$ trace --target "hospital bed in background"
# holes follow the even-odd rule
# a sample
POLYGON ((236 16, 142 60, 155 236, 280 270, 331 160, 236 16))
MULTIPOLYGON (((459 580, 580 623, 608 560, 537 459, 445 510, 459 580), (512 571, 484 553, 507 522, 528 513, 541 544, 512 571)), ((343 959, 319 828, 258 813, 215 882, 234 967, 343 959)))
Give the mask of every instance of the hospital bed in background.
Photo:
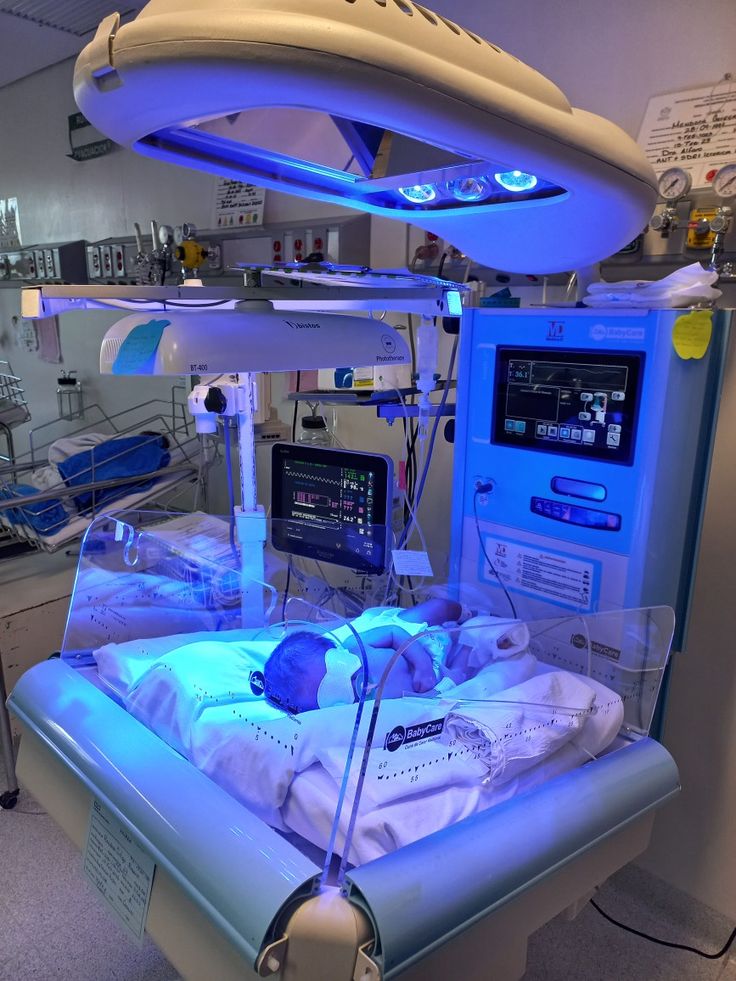
MULTIPOLYGON (((31 420, 31 415, 22 385, 22 379, 14 373, 9 362, 5 360, 0 360, 0 436, 5 444, 0 451, 0 467, 14 464, 15 456, 13 430, 31 420)), ((15 539, 3 527, 0 531, 0 548, 15 544, 15 539)))
POLYGON ((31 415, 22 385, 22 379, 13 373, 10 363, 4 360, 0 360, 0 434, 5 442, 4 451, 0 453, 0 463, 12 463, 15 458, 12 430, 31 420, 31 415))
POLYGON ((108 415, 98 403, 86 407, 84 425, 69 429, 68 420, 56 419, 35 427, 29 435, 30 449, 0 469, 0 525, 8 541, 22 542, 44 552, 54 552, 79 539, 97 514, 111 506, 132 508, 156 501, 161 508, 163 500, 183 511, 190 495, 194 509, 206 500, 206 479, 211 460, 203 454, 202 446, 187 417, 185 405, 177 400, 174 386, 170 403, 163 399, 148 400, 120 412, 108 415), (49 460, 49 451, 54 447, 65 454, 65 476, 49 460), (76 452, 88 453, 77 466, 69 462, 76 452), (102 437, 118 441, 112 451, 102 437), (163 436, 168 446, 155 452, 163 436), (139 439, 141 433, 150 434, 139 439))
MULTIPOLYGON (((248 595, 262 606, 262 627, 244 626, 241 616, 242 563, 231 545, 228 521, 202 515, 172 516, 124 512, 94 519, 84 538, 61 658, 38 665, 19 680, 9 703, 23 730, 18 765, 20 778, 81 848, 93 881, 111 858, 109 839, 136 841, 156 868, 137 880, 145 900, 126 924, 132 932, 146 930, 186 978, 361 978, 518 978, 523 973, 527 938, 536 928, 579 900, 646 847, 656 807, 679 790, 677 771, 667 752, 647 735, 672 636, 673 611, 662 608, 532 621, 515 649, 484 664, 439 697, 387 696, 389 681, 405 654, 396 653, 371 697, 297 715, 265 692, 264 665, 275 645, 291 631, 350 631, 339 591, 312 603, 319 561, 295 580, 283 551, 284 529, 269 527, 265 582, 249 583, 248 595)), ((492 647, 509 624, 471 626, 442 629, 455 650, 477 639, 492 647)), ((411 645, 438 639, 438 630, 420 628, 411 645)), ((411 604, 431 585, 414 581, 411 604)))

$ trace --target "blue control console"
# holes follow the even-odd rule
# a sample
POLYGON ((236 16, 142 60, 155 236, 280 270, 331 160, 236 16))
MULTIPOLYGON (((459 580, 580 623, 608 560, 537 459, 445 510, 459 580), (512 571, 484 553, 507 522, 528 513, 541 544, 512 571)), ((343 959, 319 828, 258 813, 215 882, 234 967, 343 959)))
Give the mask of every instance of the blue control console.
POLYGON ((558 309, 469 311, 462 323, 455 453, 452 547, 453 575, 463 582, 479 582, 488 592, 497 613, 511 613, 509 596, 519 616, 531 618, 664 604, 674 607, 678 615, 678 642, 682 640, 697 544, 719 392, 728 321, 725 314, 716 314, 712 340, 704 358, 683 360, 673 348, 672 330, 680 311, 558 309))

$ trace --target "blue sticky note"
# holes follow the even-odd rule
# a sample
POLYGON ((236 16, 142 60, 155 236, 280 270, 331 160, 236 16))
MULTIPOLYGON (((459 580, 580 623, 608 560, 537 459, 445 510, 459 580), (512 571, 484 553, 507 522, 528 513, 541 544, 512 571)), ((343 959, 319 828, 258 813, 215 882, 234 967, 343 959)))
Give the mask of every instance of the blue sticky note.
POLYGON ((121 375, 136 374, 150 374, 153 368, 156 354, 164 329, 170 324, 170 320, 153 320, 135 326, 124 340, 112 367, 112 373, 121 375))

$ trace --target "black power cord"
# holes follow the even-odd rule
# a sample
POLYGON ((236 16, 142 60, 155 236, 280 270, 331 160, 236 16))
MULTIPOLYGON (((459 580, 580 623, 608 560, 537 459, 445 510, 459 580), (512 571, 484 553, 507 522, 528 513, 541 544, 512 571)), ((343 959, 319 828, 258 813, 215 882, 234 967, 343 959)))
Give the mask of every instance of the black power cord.
POLYGON ((693 953, 706 959, 716 960, 721 958, 726 954, 736 938, 736 927, 732 932, 723 947, 717 953, 708 953, 688 945, 663 940, 652 936, 622 923, 609 915, 591 898, 590 902, 594 909, 610 923, 623 930, 653 943, 670 948, 682 950, 693 953))
MULTIPOLYGON (((286 606, 288 601, 291 583, 292 571, 292 556, 290 555, 288 560, 286 581, 283 595, 281 615, 281 620, 285 619, 286 606)), ((291 439, 292 443, 296 442, 296 434, 299 400, 295 398, 292 421, 291 434, 291 439)), ((300 393, 301 375, 301 371, 297 369, 296 376, 295 394, 300 393)))
POLYGON ((502 589, 511 608, 514 619, 518 619, 518 616, 515 605, 504 583, 490 558, 487 553, 480 528, 479 519, 477 508, 477 502, 479 494, 490 492, 493 488, 493 483, 479 485, 475 489, 473 497, 473 509, 476 531, 480 547, 483 555, 491 570, 502 589))

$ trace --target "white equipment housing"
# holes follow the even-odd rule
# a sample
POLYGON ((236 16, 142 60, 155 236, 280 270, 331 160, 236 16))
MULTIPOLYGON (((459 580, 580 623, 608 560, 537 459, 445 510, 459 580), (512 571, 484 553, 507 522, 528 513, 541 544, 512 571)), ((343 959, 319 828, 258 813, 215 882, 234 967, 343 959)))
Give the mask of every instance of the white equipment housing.
POLYGON ((100 369, 101 374, 200 375, 223 373, 304 370, 348 365, 365 366, 409 363, 411 359, 407 344, 393 326, 371 318, 310 312, 303 314, 274 311, 268 303, 255 302, 243 305, 239 311, 166 312, 161 314, 133 314, 120 320, 107 331, 101 346, 100 369))
POLYGON ((151 0, 132 23, 121 26, 118 14, 106 18, 77 61, 74 86, 79 108, 97 128, 123 145, 151 156, 315 199, 340 204, 413 223, 448 240, 479 262, 513 271, 547 273, 579 268, 616 252, 639 234, 653 211, 657 196, 655 175, 639 147, 625 132, 601 117, 572 107, 556 85, 502 50, 410 0, 315 0, 306 7, 300 0, 186 0, 151 0), (529 186, 508 188, 499 179, 516 174, 529 186))

